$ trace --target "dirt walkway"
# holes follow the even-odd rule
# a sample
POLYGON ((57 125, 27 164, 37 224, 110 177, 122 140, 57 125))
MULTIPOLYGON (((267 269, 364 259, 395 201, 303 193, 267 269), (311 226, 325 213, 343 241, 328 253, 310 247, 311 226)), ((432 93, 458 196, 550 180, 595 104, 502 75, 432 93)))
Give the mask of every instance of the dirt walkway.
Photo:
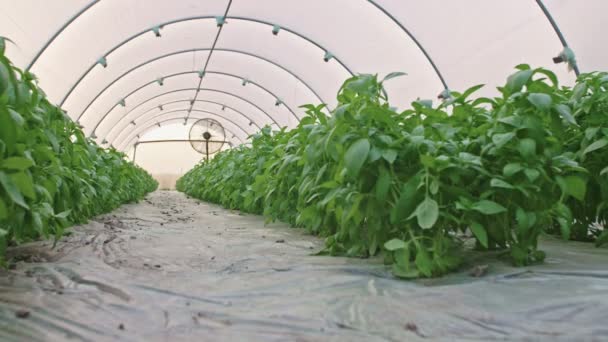
POLYGON ((550 257, 544 265, 523 269, 513 269, 499 262, 490 262, 488 273, 474 278, 467 270, 439 279, 410 282, 393 279, 378 259, 368 260, 310 256, 322 248, 322 241, 280 224, 265 225, 262 217, 241 214, 187 198, 178 192, 158 191, 139 204, 128 205, 77 228, 53 248, 50 242, 35 243, 12 250, 10 254, 24 259, 11 270, 0 273, 0 341, 74 340, 131 341, 408 341, 421 339, 458 340, 607 340, 608 336, 605 320, 608 315, 608 254, 606 249, 594 249, 574 243, 545 242, 550 257))

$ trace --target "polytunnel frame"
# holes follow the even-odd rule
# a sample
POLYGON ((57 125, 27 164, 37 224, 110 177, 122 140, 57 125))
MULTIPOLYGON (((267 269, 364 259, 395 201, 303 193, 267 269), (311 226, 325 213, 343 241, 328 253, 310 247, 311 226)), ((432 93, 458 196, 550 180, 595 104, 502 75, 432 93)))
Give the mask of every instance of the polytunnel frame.
MULTIPOLYGON (((280 127, 278 123, 275 119, 261 108, 254 103, 238 95, 225 91, 207 88, 200 88, 200 90, 221 93, 239 99, 244 102, 249 104, 254 107, 268 117, 275 124, 280 127)), ((197 90, 197 88, 182 88, 180 89, 175 89, 164 93, 158 94, 149 98, 144 100, 136 105, 127 112, 120 118, 123 118, 127 116, 142 105, 162 96, 178 92, 193 91, 197 90)), ((250 118, 250 120, 254 120, 250 118)))
MULTIPOLYGON (((432 58, 414 34, 383 7, 372 0, 367 1, 379 10, 396 24, 397 24, 404 33, 411 39, 431 65, 443 85, 445 89, 449 88, 442 74, 432 58)), ((43 47, 28 66, 26 70, 30 69, 40 56, 56 38, 60 33, 82 14, 100 0, 95 0, 88 5, 68 21, 43 47)), ((325 52, 329 51, 313 40, 291 29, 281 26, 281 29, 296 35, 306 40, 325 52)), ((98 63, 94 63, 87 71, 72 87, 65 96, 61 102, 61 107, 74 89, 95 66, 98 63)), ((252 18, 234 16, 232 17, 225 15, 225 20, 230 18, 254 22, 273 26, 272 23, 252 18)), ((152 30, 148 29, 132 37, 110 50, 104 57, 109 55, 121 46, 127 43, 131 40, 152 30)), ((347 70, 351 76, 355 74, 338 57, 332 56, 339 64, 347 70)), ((161 27, 179 22, 190 20, 195 20, 190 18, 184 18, 168 22, 158 26, 161 27)), ((207 19, 202 16, 196 19, 207 19)), ((228 7, 232 4, 230 0, 228 7)))
MULTIPOLYGON (((300 119, 295 113, 290 106, 286 104, 283 100, 278 97, 274 93, 263 86, 259 84, 254 81, 247 79, 247 84, 250 83, 256 86, 261 89, 267 93, 275 99, 275 101, 280 101, 291 113, 299 122, 300 119)), ((119 103, 116 103, 98 120, 92 132, 94 134, 99 126, 116 107, 120 105, 119 103)), ((146 87, 159 81, 154 80, 140 86, 126 95, 121 99, 126 99, 137 92, 146 87)), ((246 79, 241 76, 223 72, 215 71, 209 71, 205 73, 237 78, 243 80, 246 79)), ((199 71, 185 71, 187 72, 182 72, 166 75, 161 76, 162 79, 167 79, 173 77, 190 74, 197 74, 199 71)), ((85 112, 83 112, 77 119, 76 121, 79 122, 85 112)), ((201 90, 204 88, 197 88, 201 90)), ((212 87, 207 89, 213 89, 212 87)))
MULTIPOLYGON (((226 117, 217 113, 205 110, 197 109, 192 109, 191 112, 205 113, 217 116, 229 122, 239 128, 241 131, 247 135, 249 135, 252 133, 247 132, 241 125, 226 117)), ((164 115, 175 113, 188 112, 188 108, 181 109, 177 109, 165 112, 160 112, 145 118, 142 123, 138 124, 141 126, 144 125, 153 120, 164 115)), ((126 129, 130 126, 130 122, 129 125, 122 127, 116 136, 112 140, 111 142, 118 141, 120 137, 124 134, 126 129)), ((259 129, 260 128, 257 124, 253 124, 259 129)), ((244 117, 249 120, 246 116, 244 117)))
MULTIPOLYGON (((156 126, 158 126, 169 121, 173 121, 194 120, 194 124, 198 121, 209 117, 209 114, 195 114, 197 115, 187 119, 179 115, 174 115, 155 122, 148 121, 146 127, 142 126, 137 130, 135 130, 128 135, 123 139, 115 144, 116 148, 123 151, 127 151, 128 147, 132 146, 133 141, 139 139, 140 136, 149 132, 156 126)), ((232 139, 236 139, 238 141, 242 144, 245 143, 243 139, 232 131, 224 127, 225 130, 232 135, 232 139)), ((246 132, 247 136, 248 137, 252 135, 246 132)), ((237 126, 241 129, 241 127, 237 126)))
MULTIPOLYGON (((439 78, 446 89, 449 89, 445 80, 440 71, 426 50, 411 31, 384 8, 373 0, 367 1, 383 13, 401 28, 401 29, 417 46, 431 65, 439 78)), ((53 35, 38 52, 26 68, 28 72, 44 52, 62 32, 84 13, 85 13, 101 0, 93 0, 73 16, 57 31, 53 35)), ((550 12, 541 0, 536 0, 536 2, 547 19, 558 37, 564 48, 569 47, 557 23, 553 18, 550 12)), ((61 102, 61 107, 67 98, 75 88, 94 67, 98 63, 95 63, 88 69, 72 87, 65 96, 61 102)), ((305 39, 318 47, 324 51, 329 51, 314 41, 286 27, 280 27, 284 30, 305 39)), ((107 56, 120 47, 136 37, 151 31, 153 29, 147 29, 130 38, 126 41, 115 47, 103 56, 107 56)), ((230 17, 225 14, 224 19, 231 18, 255 22, 268 25, 272 25, 271 23, 261 20, 243 17, 230 17)), ((182 18, 167 22, 159 27, 183 21, 194 20, 194 18, 182 18)), ((352 75, 354 75, 352 71, 337 57, 333 56, 334 59, 352 75)), ((580 73, 577 62, 572 66, 577 77, 580 73)), ((227 10, 228 11, 232 0, 230 0, 227 10)))
MULTIPOLYGON (((182 116, 184 120, 188 120, 190 118, 182 115, 176 115, 179 113, 184 113, 188 111, 186 108, 159 114, 151 117, 141 123, 138 127, 143 127, 147 128, 149 126, 144 126, 149 124, 156 119, 157 119, 166 115, 170 115, 173 117, 182 118, 182 116)), ((249 136, 254 133, 248 132, 239 124, 219 114, 213 112, 202 110, 192 110, 192 112, 199 113, 205 113, 203 115, 212 115, 233 125, 237 128, 244 133, 245 137, 249 136)), ((129 137, 136 130, 130 131, 126 131, 128 126, 123 127, 119 134, 109 143, 116 143, 119 145, 127 141, 129 137)), ((242 142, 243 141, 239 136, 239 140, 242 142)))
MULTIPOLYGON (((77 121, 90 107, 97 99, 111 87, 123 78, 132 72, 142 67, 168 57, 170 57, 191 52, 193 53, 203 51, 210 51, 212 48, 193 48, 173 52, 158 56, 142 63, 128 70, 113 80, 93 98, 78 116, 77 121)), ((326 103, 316 91, 306 82, 293 72, 280 64, 266 58, 253 53, 248 52, 235 49, 219 48, 214 48, 214 51, 228 52, 245 55, 267 62, 281 69, 289 74, 302 84, 308 89, 320 100, 322 104, 326 103)))
MULTIPOLYGON (((147 33, 152 32, 152 28, 141 31, 124 40, 117 45, 110 49, 107 53, 103 54, 104 58, 108 56, 131 41, 147 33)), ((158 25, 160 27, 164 27, 170 25, 187 21, 202 20, 209 20, 211 19, 216 20, 216 16, 195 16, 193 17, 186 17, 172 20, 158 25)), ((62 106, 70 95, 85 77, 91 72, 93 68, 99 64, 96 60, 89 68, 72 86, 65 95, 59 105, 62 106)), ((281 29, 309 42, 324 52, 330 51, 321 46, 320 44, 304 35, 297 32, 291 29, 281 26, 281 29)), ((263 20, 239 16, 230 16, 224 15, 226 21, 230 19, 256 23, 272 27, 275 25, 263 20)), ((339 58, 333 55, 332 59, 335 59, 350 75, 354 75, 353 71, 339 58)))
MULTIPOLYGON (((115 143, 121 150, 126 151, 128 147, 132 146, 133 139, 140 137, 140 136, 149 132, 155 127, 153 126, 158 126, 169 121, 178 120, 180 121, 185 119, 187 121, 191 119, 181 118, 183 117, 173 115, 173 116, 166 118, 156 122, 151 122, 149 121, 145 127, 142 126, 138 131, 134 131, 130 134, 125 137, 122 141, 115 143)), ((225 127, 224 126, 225 131, 231 135, 232 135, 231 139, 235 139, 241 144, 245 143, 243 139, 232 131, 225 127)), ((192 117, 195 123, 199 121, 211 117, 207 114, 200 114, 195 117, 192 117)), ((246 136, 245 141, 252 134, 245 132, 246 136)))
MULTIPOLYGON (((181 121, 185 119, 177 115, 177 117, 175 117, 164 119, 142 128, 141 130, 133 133, 137 133, 134 137, 132 134, 126 139, 125 139, 118 144, 120 146, 114 147, 120 151, 126 152, 134 143, 134 141, 138 139, 138 137, 149 132, 158 124, 161 124, 172 121, 181 121)), ((246 143, 239 137, 232 132, 228 130, 225 130, 229 133, 242 144, 246 143)), ((193 117, 186 120, 195 120, 194 122, 205 118, 203 117, 193 117)))
MULTIPOLYGON (((234 108, 219 102, 206 100, 196 100, 193 102, 198 102, 215 104, 231 110, 248 120, 256 127, 259 129, 261 128, 259 125, 242 112, 234 108)), ((183 102, 189 102, 192 100, 185 99, 183 100, 178 100, 167 102, 161 103, 160 105, 151 108, 130 120, 138 124, 134 121, 146 116, 151 111, 160 107, 172 104, 183 102)), ((120 129, 119 133, 114 137, 117 138, 127 126, 123 127, 122 128, 123 124, 119 123, 125 118, 121 116, 121 119, 115 125, 111 127, 107 134, 104 136, 108 137, 116 128, 120 129)), ((156 117, 164 112, 162 111, 158 113, 152 114, 152 117, 156 117)), ((127 122, 126 125, 131 124, 131 122, 127 122)))

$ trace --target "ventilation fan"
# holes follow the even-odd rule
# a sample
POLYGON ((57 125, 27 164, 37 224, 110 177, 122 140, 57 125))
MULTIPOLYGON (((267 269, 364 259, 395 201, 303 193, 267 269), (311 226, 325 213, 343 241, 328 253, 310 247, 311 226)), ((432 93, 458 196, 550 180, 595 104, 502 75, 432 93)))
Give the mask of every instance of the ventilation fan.
POLYGON ((207 118, 196 121, 190 129, 189 136, 190 144, 194 150, 206 156, 206 160, 209 160, 209 156, 220 151, 222 147, 226 143, 225 131, 222 125, 218 121, 207 118))

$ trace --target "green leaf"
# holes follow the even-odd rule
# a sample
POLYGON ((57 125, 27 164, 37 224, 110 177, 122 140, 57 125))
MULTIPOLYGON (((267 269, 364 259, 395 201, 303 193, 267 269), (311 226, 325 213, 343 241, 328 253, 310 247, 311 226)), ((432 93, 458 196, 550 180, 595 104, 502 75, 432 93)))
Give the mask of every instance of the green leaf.
POLYGON ((385 249, 389 251, 394 251, 399 249, 403 249, 406 247, 406 243, 402 240, 398 239, 391 239, 384 244, 385 249))
POLYGON ((528 100, 538 109, 543 111, 546 110, 550 109, 552 104, 552 100, 551 96, 543 93, 530 93, 528 96, 528 100))
POLYGON ((25 122, 25 120, 22 115, 14 110, 9 108, 8 110, 11 118, 17 125, 18 126, 20 127, 24 126, 25 122))
POLYGON ((391 211, 391 223, 396 223, 408 217, 413 210, 415 209, 416 201, 419 196, 417 196, 418 192, 418 188, 421 182, 421 178, 418 174, 408 180, 402 187, 399 198, 393 209, 391 211))
POLYGON ((482 200, 473 204, 471 208, 485 215, 492 215, 501 213, 507 211, 507 209, 501 205, 493 201, 487 200, 482 200))
POLYGON ((1 167, 5 169, 16 170, 21 170, 21 171, 33 166, 34 164, 32 160, 22 157, 12 157, 5 159, 0 165, 1 167))
POLYGON ((392 272, 396 277, 404 279, 414 279, 420 277, 420 271, 414 268, 407 269, 398 264, 393 264, 392 267, 392 272))
POLYGON ((69 216, 72 211, 71 209, 69 210, 67 210, 53 216, 56 218, 61 219, 65 219, 69 216))
POLYGON ((510 177, 522 170, 524 168, 521 164, 517 163, 510 163, 506 165, 505 165, 503 169, 503 175, 507 177, 510 177))
POLYGON ((600 247, 605 244, 608 243, 608 230, 604 230, 597 238, 595 242, 596 247, 600 247))
POLYGON ((490 183, 491 186, 493 187, 509 189, 514 189, 514 186, 510 184, 505 181, 495 178, 493 178, 490 183))
POLYGON ((437 202, 433 199, 427 196, 418 206, 416 209, 416 215, 418 224, 421 228, 426 229, 433 227, 437 220, 439 215, 439 208, 437 202))
POLYGON ((586 193, 586 181, 581 178, 577 176, 572 175, 564 178, 565 183, 566 187, 566 193, 572 196, 580 201, 584 201, 586 193))
POLYGON ((510 133, 494 134, 492 137, 492 142, 497 146, 495 147, 500 148, 506 144, 510 141, 515 137, 515 133, 513 132, 508 132, 510 133))
POLYGON ((427 277, 431 277, 432 275, 432 261, 429 256, 427 251, 425 250, 423 246, 422 246, 418 248, 416 255, 415 264, 417 268, 423 275, 427 277))
POLYGON ((345 164, 348 173, 350 177, 355 177, 359 174, 360 170, 364 163, 367 158, 368 154, 370 150, 370 144, 368 140, 364 138, 358 140, 349 147, 345 154, 345 164))
POLYGON ((21 193, 18 188, 10 178, 5 173, 0 171, 0 183, 13 202, 22 207, 29 210, 29 206, 26 203, 21 193))
POLYGON ((506 86, 511 93, 519 92, 525 84, 529 81, 533 73, 533 70, 522 70, 515 73, 508 77, 506 86))
POLYGON ((558 104, 554 106, 556 110, 564 120, 571 124, 577 125, 577 123, 573 115, 572 114, 570 107, 564 104, 558 104))
POLYGON ((540 175, 540 173, 538 170, 529 168, 524 169, 524 173, 530 182, 534 182, 540 175))
POLYGON ((382 81, 383 82, 389 80, 393 78, 399 77, 407 75, 407 73, 403 72, 392 72, 388 74, 387 74, 382 81))
POLYGON ((572 99, 574 99, 576 101, 580 101, 581 98, 586 94, 587 90, 587 85, 584 83, 579 83, 573 88, 572 95, 572 99))
POLYGON ((608 166, 606 167, 600 171, 600 175, 603 175, 608 173, 608 166))
POLYGON ((470 228, 471 231, 477 239, 481 244, 483 246, 488 249, 488 236, 484 226, 476 222, 473 222, 470 228))
POLYGON ((602 138, 587 146, 583 152, 583 155, 594 151, 602 148, 608 145, 608 139, 606 138, 602 138))
MULTIPOLYGON (((0 221, 6 219, 8 216, 8 210, 6 204, 2 198, 0 198, 0 221)), ((0 258, 2 257, 0 254, 0 258)))
POLYGON ((379 200, 384 201, 386 198, 390 189, 391 181, 391 174, 384 167, 380 169, 380 170, 377 182, 376 183, 376 196, 379 200))
POLYGON ((27 174, 23 172, 18 172, 16 173, 10 174, 9 178, 10 177, 14 183, 25 197, 35 200, 36 198, 33 181, 31 177, 27 174))
POLYGON ((396 150, 391 149, 387 149, 382 152, 382 156, 385 160, 391 164, 393 164, 396 159, 397 155, 398 154, 396 150))
POLYGON ((7 68, 4 63, 0 62, 0 96, 3 94, 8 87, 10 74, 8 69, 7 68))
POLYGON ((516 219, 518 231, 519 234, 523 236, 527 234, 528 230, 532 225, 533 223, 531 219, 531 216, 525 211, 521 208, 517 208, 516 213, 516 219))
POLYGON ((525 138, 520 140, 519 144, 518 149, 521 155, 525 158, 532 158, 536 153, 536 143, 533 139, 527 138, 525 138))

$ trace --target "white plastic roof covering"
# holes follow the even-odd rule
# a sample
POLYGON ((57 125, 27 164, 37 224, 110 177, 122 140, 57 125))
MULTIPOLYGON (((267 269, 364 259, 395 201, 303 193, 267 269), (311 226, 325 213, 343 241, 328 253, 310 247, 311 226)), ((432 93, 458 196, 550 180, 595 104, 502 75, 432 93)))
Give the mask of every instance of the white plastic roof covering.
POLYGON ((342 82, 352 74, 404 71, 408 76, 392 80, 387 86, 391 103, 403 109, 415 98, 434 98, 445 88, 461 90, 480 83, 488 84, 481 93, 490 96, 517 64, 524 63, 549 68, 557 73, 562 83, 571 84, 576 76, 563 64, 553 64, 552 59, 567 45, 575 51, 581 72, 608 69, 608 47, 604 43, 602 25, 608 11, 608 0, 520 0, 504 1, 470 0, 449 1, 441 0, 290 0, 96 0, 0 0, 0 34, 13 40, 17 46, 9 46, 8 55, 17 66, 35 72, 51 101, 59 104, 93 136, 102 142, 126 149, 136 141, 135 137, 169 119, 214 117, 233 132, 235 144, 264 124, 293 127, 304 114, 299 105, 325 102, 331 109, 336 103, 335 96, 342 82), (217 26, 216 17, 226 16, 226 25, 217 26), (278 34, 271 33, 275 24, 281 28, 278 34), (198 73, 201 69, 206 72, 201 81, 198 73), (104 57, 108 67, 97 63, 104 57), (160 38, 152 29, 159 28, 160 38))

